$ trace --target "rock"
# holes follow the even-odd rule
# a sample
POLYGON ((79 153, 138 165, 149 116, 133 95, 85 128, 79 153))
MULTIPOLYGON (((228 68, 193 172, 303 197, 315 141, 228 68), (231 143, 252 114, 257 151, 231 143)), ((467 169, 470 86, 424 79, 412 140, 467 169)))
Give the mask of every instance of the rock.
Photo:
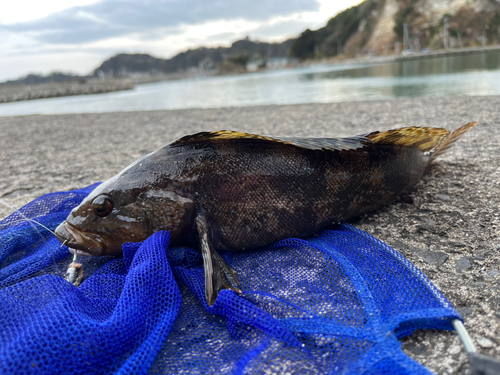
POLYGON ((436 222, 426 217, 419 217, 419 220, 430 226, 434 226, 436 223, 436 222))
POLYGON ((446 253, 426 250, 418 247, 413 247, 413 245, 410 249, 412 252, 416 254, 421 258, 427 263, 433 265, 439 266, 443 264, 448 258, 449 257, 446 253))
POLYGON ((457 270, 461 272, 471 268, 471 266, 470 261, 468 257, 463 257, 455 261, 455 266, 457 270))
POLYGON ((412 353, 417 356, 427 356, 430 354, 429 353, 424 345, 418 345, 413 343, 409 343, 404 346, 404 349, 412 353))
POLYGON ((439 195, 435 196, 439 199, 443 201, 450 201, 451 199, 452 198, 448 195, 440 194, 439 195))
POLYGON ((495 269, 493 270, 491 270, 486 273, 487 277, 490 278, 494 279, 495 278, 499 276, 500 275, 500 271, 495 269))
POLYGON ((424 232, 428 232, 436 234, 440 236, 444 236, 446 233, 434 225, 424 224, 417 226, 417 230, 422 233, 424 232))
POLYGON ((480 336, 479 335, 476 339, 476 343, 483 348, 492 348, 493 346, 493 342, 487 338, 480 336))
POLYGON ((473 310, 473 308, 471 307, 466 306, 455 309, 460 313, 460 314, 462 317, 467 316, 472 314, 473 310))
POLYGON ((456 247, 460 248, 464 248, 468 246, 467 245, 461 242, 450 242, 450 245, 456 247))

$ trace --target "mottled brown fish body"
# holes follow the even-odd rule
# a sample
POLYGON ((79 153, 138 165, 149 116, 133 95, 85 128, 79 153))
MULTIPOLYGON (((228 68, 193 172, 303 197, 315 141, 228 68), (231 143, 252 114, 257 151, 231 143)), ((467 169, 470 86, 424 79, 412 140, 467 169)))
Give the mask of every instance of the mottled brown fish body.
MULTIPOLYGON (((169 148, 160 151, 159 159, 170 159, 173 163, 184 167, 179 175, 166 171, 179 195, 187 196, 196 201, 198 206, 207 212, 214 227, 214 240, 218 240, 218 248, 238 251, 267 245, 284 238, 308 236, 337 221, 344 221, 370 211, 393 200, 405 189, 411 188, 418 182, 431 158, 418 150, 397 146, 369 146, 363 149, 331 152, 304 149, 289 145, 271 144, 257 140, 215 141, 210 144, 169 148), (195 154, 200 151, 194 159, 183 158, 182 153, 195 154)), ((193 237, 195 230, 181 237, 193 237)))
POLYGON ((140 241, 161 230, 170 230, 174 244, 199 247, 203 256, 207 302, 212 305, 220 290, 226 288, 237 290, 237 277, 216 250, 242 251, 271 244, 284 238, 309 236, 335 222, 348 220, 371 211, 390 202, 403 192, 415 186, 431 161, 447 149, 463 134, 476 124, 471 122, 451 134, 447 130, 438 128, 407 128, 347 138, 305 138, 271 137, 228 131, 201 133, 185 137, 140 159, 95 189, 68 217, 56 230, 57 237, 76 250, 95 255, 120 254, 123 243, 140 241))

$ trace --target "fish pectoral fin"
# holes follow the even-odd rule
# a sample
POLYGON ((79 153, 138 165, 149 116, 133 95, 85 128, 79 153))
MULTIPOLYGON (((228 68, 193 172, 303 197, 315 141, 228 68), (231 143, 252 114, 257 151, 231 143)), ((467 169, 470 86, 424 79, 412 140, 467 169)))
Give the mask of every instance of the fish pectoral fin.
POLYGON ((213 247, 211 240, 211 233, 209 221, 203 214, 196 217, 196 223, 200 241, 204 269, 205 289, 205 295, 208 305, 212 306, 217 298, 219 292, 223 289, 230 289, 240 293, 242 292, 238 288, 239 282, 234 271, 230 267, 227 263, 217 252, 213 247))

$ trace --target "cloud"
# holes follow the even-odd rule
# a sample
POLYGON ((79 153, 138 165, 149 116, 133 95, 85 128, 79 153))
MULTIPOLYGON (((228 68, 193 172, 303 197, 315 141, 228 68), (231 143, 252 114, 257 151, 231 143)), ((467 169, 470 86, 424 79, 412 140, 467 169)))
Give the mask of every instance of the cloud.
POLYGON ((145 1, 127 0, 104 0, 93 4, 66 9, 33 21, 4 25, 0 24, 0 31, 27 34, 39 42, 51 44, 80 44, 94 42, 123 36, 172 32, 187 25, 196 25, 215 21, 240 19, 245 21, 264 22, 278 16, 285 16, 304 11, 318 11, 319 3, 315 0, 217 0, 213 1, 199 0, 149 0, 145 1))
POLYGON ((302 32, 309 26, 309 22, 298 20, 287 20, 283 21, 270 24, 265 24, 251 31, 251 35, 257 39, 270 40, 277 36, 282 38, 283 35, 285 35, 289 38, 295 37, 302 32))

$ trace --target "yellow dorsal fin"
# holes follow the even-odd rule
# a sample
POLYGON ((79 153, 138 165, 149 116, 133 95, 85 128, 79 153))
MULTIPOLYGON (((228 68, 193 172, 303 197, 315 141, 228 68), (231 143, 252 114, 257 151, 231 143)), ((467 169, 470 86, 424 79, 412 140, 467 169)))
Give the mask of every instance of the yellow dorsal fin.
POLYGON ((418 127, 410 127, 391 130, 384 132, 376 132, 366 136, 375 144, 381 144, 394 145, 404 147, 417 148, 423 152, 432 154, 432 160, 441 155, 447 150, 464 134, 477 124, 477 122, 472 122, 463 126, 451 133, 447 130, 442 128, 418 127))
POLYGON ((391 130, 383 132, 376 132, 365 135, 361 135, 344 138, 314 138, 267 136, 236 131, 223 130, 210 132, 202 132, 186 136, 177 140, 170 145, 174 147, 190 144, 199 144, 224 141, 253 140, 291 145, 305 149, 316 150, 325 150, 334 151, 359 149, 371 144, 388 145, 415 148, 427 154, 433 154, 432 159, 443 153, 448 149, 464 134, 477 124, 475 122, 463 126, 451 134, 448 130, 441 128, 419 127, 409 127, 391 130))
POLYGON ((373 143, 391 145, 405 147, 416 148, 424 152, 432 152, 438 148, 439 146, 450 134, 448 130, 440 128, 420 127, 408 127, 377 133, 373 133, 367 136, 373 143))
POLYGON ((363 135, 344 138, 317 138, 270 136, 266 136, 254 134, 235 131, 221 130, 222 131, 203 132, 183 137, 172 143, 170 146, 179 146, 196 143, 206 143, 222 141, 255 140, 291 145, 305 149, 316 150, 325 150, 334 151, 359 149, 372 142, 363 135))

